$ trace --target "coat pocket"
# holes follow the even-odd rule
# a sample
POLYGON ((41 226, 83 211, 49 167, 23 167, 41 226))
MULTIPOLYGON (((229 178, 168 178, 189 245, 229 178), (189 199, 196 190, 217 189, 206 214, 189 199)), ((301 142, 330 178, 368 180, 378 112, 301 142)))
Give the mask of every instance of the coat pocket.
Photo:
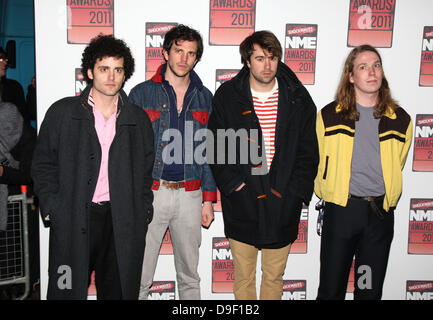
POLYGON ((245 185, 241 190, 237 191, 233 191, 229 196, 230 201, 233 212, 229 212, 233 219, 240 221, 253 221, 257 220, 257 207, 255 204, 256 199, 254 199, 251 195, 247 185, 245 185))

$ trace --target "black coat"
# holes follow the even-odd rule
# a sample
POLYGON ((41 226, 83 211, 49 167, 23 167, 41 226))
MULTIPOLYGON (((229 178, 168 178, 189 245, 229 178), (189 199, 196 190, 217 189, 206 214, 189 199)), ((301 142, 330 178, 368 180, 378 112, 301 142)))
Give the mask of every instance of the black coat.
MULTIPOLYGON (((89 86, 80 97, 65 98, 53 104, 47 112, 41 126, 32 164, 32 176, 34 180, 35 191, 39 198, 41 213, 44 219, 49 214, 50 224, 49 272, 48 299, 86 299, 88 286, 88 210, 96 185, 101 159, 101 149, 95 128, 93 114, 88 102, 89 86), (68 267, 72 272, 72 289, 59 289, 58 281, 65 283, 68 267)), ((152 179, 151 175, 154 160, 153 133, 150 121, 145 112, 129 102, 125 93, 121 91, 118 104, 119 113, 116 122, 116 133, 110 148, 108 167, 113 228, 123 299, 137 299, 138 297, 147 226, 151 221, 153 214, 152 202, 153 196, 151 189, 152 179)))
MULTIPOLYGON (((217 148, 217 129, 233 129, 237 131, 243 128, 248 129, 249 147, 264 151, 259 121, 254 109, 249 82, 249 69, 245 66, 235 78, 223 84, 215 94, 213 102, 213 112, 210 117, 208 127, 212 131, 215 138, 215 153, 213 161, 209 159, 216 182, 221 194, 225 231, 227 237, 260 247, 269 248, 278 248, 293 242, 297 238, 302 202, 308 204, 311 199, 319 159, 317 140, 315 132, 316 107, 308 92, 289 68, 280 62, 276 76, 278 80, 279 94, 275 139, 275 152, 269 172, 262 174, 252 174, 258 164, 249 155, 247 164, 241 159, 245 152, 240 150, 240 139, 245 139, 241 135, 236 146, 236 164, 227 164, 227 157, 232 156, 232 150, 226 150, 225 155, 221 155, 221 148, 217 148), (251 129, 257 129, 259 133, 258 139, 251 136, 251 129), (236 193, 235 188, 246 182, 246 186, 236 193), (225 157, 225 164, 218 164, 225 157)), ((266 169, 265 163, 260 170, 266 169)))

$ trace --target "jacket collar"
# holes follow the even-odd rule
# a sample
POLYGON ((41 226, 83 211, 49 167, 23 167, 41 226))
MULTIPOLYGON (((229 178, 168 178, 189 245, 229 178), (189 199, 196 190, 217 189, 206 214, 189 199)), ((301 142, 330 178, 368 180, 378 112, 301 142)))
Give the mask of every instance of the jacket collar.
MULTIPOLYGON (((126 94, 122 88, 119 92, 118 108, 117 115, 117 120, 119 125, 126 125, 130 124, 133 125, 137 123, 136 119, 131 111, 131 105, 126 94)), ((83 91, 79 97, 80 103, 80 107, 73 110, 72 116, 77 119, 93 119, 93 114, 92 107, 88 104, 88 100, 90 92, 92 85, 88 85, 83 91)))
POLYGON ((395 119, 397 118, 396 114, 394 110, 388 106, 384 114, 384 116, 385 116, 391 119, 395 119))
MULTIPOLYGON (((286 65, 283 62, 279 61, 276 77, 279 82, 279 86, 282 82, 282 84, 288 87, 289 91, 293 92, 301 86, 301 83, 293 71, 286 65)), ((249 79, 250 73, 250 69, 245 65, 235 77, 235 85, 239 91, 244 93, 250 91, 249 79)))
MULTIPOLYGON (((162 83, 165 78, 164 76, 166 71, 167 65, 167 63, 163 63, 165 64, 160 65, 151 80, 156 83, 162 83)), ((190 78, 191 84, 193 87, 197 87, 198 90, 202 89, 203 85, 202 81, 194 70, 190 70, 190 78)))
MULTIPOLYGON (((385 116, 393 120, 397 118, 395 111, 390 107, 388 106, 386 110, 385 111, 384 116, 385 116)), ((335 112, 337 113, 341 112, 342 108, 340 104, 337 104, 335 108, 335 112)))

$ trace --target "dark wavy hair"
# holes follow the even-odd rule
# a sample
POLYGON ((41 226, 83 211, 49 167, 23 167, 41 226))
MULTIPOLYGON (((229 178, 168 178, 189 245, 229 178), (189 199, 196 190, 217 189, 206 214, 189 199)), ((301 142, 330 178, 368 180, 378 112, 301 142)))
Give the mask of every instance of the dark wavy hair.
MULTIPOLYGON (((357 121, 359 118, 359 113, 356 108, 356 99, 354 85, 350 81, 350 77, 353 73, 354 67, 354 61, 359 54, 363 52, 370 51, 377 54, 377 55, 382 66, 382 59, 378 51, 373 47, 369 45, 361 45, 356 47, 351 51, 346 59, 335 99, 342 109, 341 114, 343 118, 357 121)), ((374 108, 374 117, 377 119, 382 117, 389 106, 393 111, 398 107, 398 103, 392 98, 391 93, 387 79, 383 73, 382 83, 378 93, 378 100, 376 105, 374 108)))
POLYGON ((90 44, 85 49, 82 55, 82 61, 81 70, 85 80, 89 84, 94 83, 88 76, 86 71, 90 69, 93 70, 97 61, 106 57, 110 57, 123 58, 124 60, 125 82, 131 77, 135 69, 135 63, 129 48, 123 40, 117 39, 112 35, 104 35, 100 34, 91 40, 90 44))
POLYGON ((273 55, 271 56, 277 57, 280 61, 282 57, 282 48, 280 43, 276 36, 270 31, 262 30, 264 31, 257 31, 245 38, 242 42, 239 47, 239 51, 241 56, 241 62, 246 66, 249 61, 252 54, 254 50, 254 44, 258 45, 263 49, 267 51, 273 55))
POLYGON ((163 48, 168 54, 174 42, 177 46, 179 40, 188 41, 197 41, 197 51, 196 55, 197 63, 201 59, 203 52, 203 43, 201 35, 198 31, 187 26, 182 24, 180 24, 168 31, 164 37, 163 48))

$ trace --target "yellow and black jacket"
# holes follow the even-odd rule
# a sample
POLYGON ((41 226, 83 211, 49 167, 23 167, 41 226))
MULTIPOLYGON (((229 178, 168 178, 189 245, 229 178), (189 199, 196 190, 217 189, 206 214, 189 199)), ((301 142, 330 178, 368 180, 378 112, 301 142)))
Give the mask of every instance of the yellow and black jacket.
MULTIPOLYGON (((355 121, 343 119, 340 113, 341 107, 333 102, 323 108, 318 114, 316 126, 320 157, 319 165, 314 187, 316 195, 327 202, 331 202, 341 206, 347 206, 351 173, 351 166, 355 129, 355 121)), ((402 172, 411 143, 413 128, 411 118, 402 108, 398 108, 394 111, 389 107, 385 114, 379 121, 379 135, 381 160, 385 189, 385 196, 383 204, 384 210, 388 211, 390 207, 396 206, 402 191, 402 172)))

